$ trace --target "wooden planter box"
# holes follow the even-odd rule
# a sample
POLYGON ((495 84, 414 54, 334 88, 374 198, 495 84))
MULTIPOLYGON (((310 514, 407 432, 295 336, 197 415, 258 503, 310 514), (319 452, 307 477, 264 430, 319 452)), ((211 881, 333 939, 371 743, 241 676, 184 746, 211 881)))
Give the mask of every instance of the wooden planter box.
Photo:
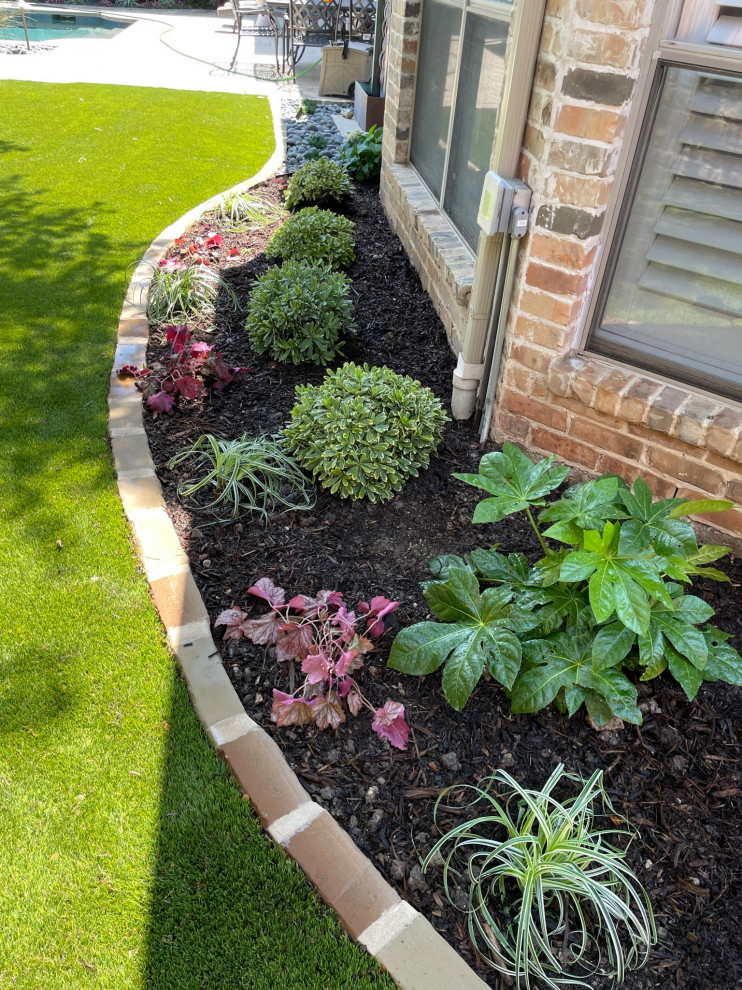
POLYGON ((383 126, 385 96, 371 96, 369 84, 358 79, 355 84, 354 97, 354 118, 363 132, 368 131, 371 126, 383 126))

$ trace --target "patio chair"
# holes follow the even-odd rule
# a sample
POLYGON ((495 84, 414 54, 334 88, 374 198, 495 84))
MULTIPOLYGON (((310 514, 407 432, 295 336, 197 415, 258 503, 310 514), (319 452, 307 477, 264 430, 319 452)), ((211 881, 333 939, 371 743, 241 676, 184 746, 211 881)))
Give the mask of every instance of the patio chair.
MULTIPOLYGON (((373 37, 376 14, 376 0, 352 0, 350 21, 349 40, 354 41, 360 41, 367 40, 373 37)), ((347 23, 347 12, 343 3, 344 17, 347 23)))
MULTIPOLYGON (((237 60, 242 34, 259 37, 272 37, 274 41, 274 49, 277 71, 280 72, 278 50, 279 27, 272 10, 264 0, 229 0, 233 13, 237 38, 237 42, 230 66, 229 71, 233 71, 237 60), (267 18, 268 24, 258 24, 259 18, 267 18)), ((280 29, 283 33, 284 27, 282 22, 280 29)))
POLYGON ((292 69, 303 56, 306 46, 317 47, 333 44, 337 41, 339 3, 322 0, 290 0, 289 9, 289 41, 288 50, 292 69))

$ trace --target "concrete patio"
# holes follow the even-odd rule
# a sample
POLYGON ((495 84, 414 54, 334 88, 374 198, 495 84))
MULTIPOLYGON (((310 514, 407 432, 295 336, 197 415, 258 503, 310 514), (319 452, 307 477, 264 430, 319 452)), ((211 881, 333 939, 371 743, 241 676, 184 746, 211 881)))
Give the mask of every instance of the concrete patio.
POLYGON ((231 17, 204 11, 137 10, 135 15, 128 8, 116 7, 98 8, 54 6, 54 12, 76 13, 98 11, 117 18, 134 20, 133 25, 112 38, 68 38, 43 44, 54 44, 53 50, 23 55, 0 53, 0 79, 66 83, 75 82, 146 86, 297 98, 317 98, 320 73, 321 49, 308 47, 297 66, 295 79, 276 80, 273 38, 243 35, 235 71, 229 70, 236 43, 231 17))

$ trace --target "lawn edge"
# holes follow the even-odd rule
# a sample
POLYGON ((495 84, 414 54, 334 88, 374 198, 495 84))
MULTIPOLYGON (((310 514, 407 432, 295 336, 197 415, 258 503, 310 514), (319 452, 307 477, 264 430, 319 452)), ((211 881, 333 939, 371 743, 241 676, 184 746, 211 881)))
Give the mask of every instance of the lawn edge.
MULTIPOLYGON (((243 794, 248 797, 269 836, 299 864, 325 903, 334 910, 344 930, 369 952, 402 990, 488 990, 487 986, 424 917, 398 895, 330 814, 309 796, 270 735, 248 716, 222 665, 220 653, 213 640, 207 612, 163 500, 144 427, 143 400, 132 379, 119 379, 115 370, 123 365, 145 366, 149 331, 146 315, 146 291, 153 268, 185 229, 221 198, 223 191, 184 214, 154 239, 131 276, 119 321, 116 350, 110 379, 108 428, 119 492, 155 606, 166 631, 168 647, 177 659, 195 710, 215 748, 229 766, 243 794)), ((277 96, 269 96, 276 139, 276 152, 255 176, 224 191, 246 191, 274 174, 285 158, 286 137, 277 96)))

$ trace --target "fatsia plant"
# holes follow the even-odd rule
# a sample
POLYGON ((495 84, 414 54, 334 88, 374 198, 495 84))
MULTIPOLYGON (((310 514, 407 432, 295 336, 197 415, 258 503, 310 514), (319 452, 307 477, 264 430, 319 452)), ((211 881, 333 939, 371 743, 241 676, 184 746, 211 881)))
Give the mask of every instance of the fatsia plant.
POLYGON ((451 791, 471 795, 469 817, 442 836, 423 863, 426 870, 439 855, 443 860, 444 890, 457 908, 462 900, 454 892, 463 891, 471 941, 491 967, 527 989, 537 980, 540 988, 591 987, 590 978, 603 975, 621 982, 627 970, 643 967, 657 936, 650 900, 626 862, 626 851, 614 845, 615 839, 632 835, 625 829, 598 827, 599 817, 615 826, 623 821, 614 811, 603 786, 602 771, 597 770, 587 782, 568 774, 560 763, 540 790, 526 789, 502 769, 475 785, 458 785, 443 792, 437 800, 434 815, 437 821, 441 807, 448 813, 451 791), (563 780, 581 785, 579 793, 558 799, 555 793, 563 780))
POLYGON ((453 476, 488 493, 475 509, 474 522, 496 522, 523 510, 531 524, 545 556, 532 564, 521 554, 502 555, 496 548, 478 550, 464 557, 444 556, 430 562, 435 579, 423 585, 425 596, 438 622, 424 622, 407 628, 397 636, 390 654, 389 666, 408 673, 427 674, 444 665, 443 688, 446 699, 461 711, 485 668, 510 694, 513 712, 534 712, 552 702, 572 716, 584 704, 596 724, 607 724, 613 715, 641 724, 633 671, 645 682, 668 670, 692 701, 704 679, 742 685, 742 658, 728 643, 729 636, 707 623, 715 611, 702 600, 684 590, 695 575, 725 581, 724 573, 708 565, 728 553, 727 546, 699 545, 687 516, 728 510, 733 503, 720 500, 654 499, 642 478, 630 485, 612 474, 574 486, 548 505, 546 498, 562 484, 569 469, 555 464, 553 456, 535 463, 507 442, 502 451, 484 455, 478 473, 453 476))
POLYGON ((385 632, 385 619, 401 604, 377 595, 369 603, 359 602, 356 611, 349 610, 341 592, 322 590, 315 596, 297 595, 286 602, 286 592, 265 576, 248 589, 249 593, 266 601, 270 607, 268 612, 252 620, 239 608, 225 609, 216 619, 215 626, 225 626, 224 640, 246 638, 259 645, 275 645, 277 661, 299 661, 305 681, 292 694, 273 689, 272 717, 278 726, 314 724, 321 730, 328 728, 336 730, 346 721, 345 706, 354 717, 365 707, 373 713, 371 729, 395 747, 405 751, 409 734, 404 705, 389 699, 378 710, 366 699, 353 675, 363 667, 363 658, 374 649, 373 641, 385 632))

